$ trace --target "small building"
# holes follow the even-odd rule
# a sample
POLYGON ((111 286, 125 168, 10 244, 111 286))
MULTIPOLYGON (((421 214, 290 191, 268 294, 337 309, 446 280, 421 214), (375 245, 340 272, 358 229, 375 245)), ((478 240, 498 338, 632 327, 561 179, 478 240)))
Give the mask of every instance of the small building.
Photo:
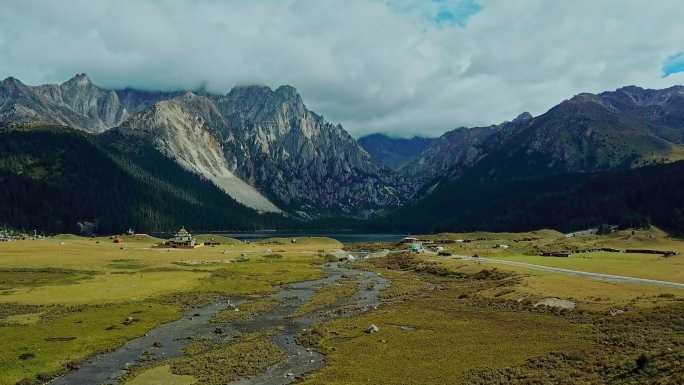
POLYGON ((175 248, 193 248, 197 246, 197 242, 187 230, 183 226, 175 235, 174 237, 167 242, 167 246, 175 248))
POLYGON ((424 251, 423 245, 421 242, 417 241, 410 244, 409 245, 409 251, 416 253, 419 253, 424 251))
POLYGON ((400 242, 400 244, 410 244, 415 243, 419 241, 418 238, 410 237, 404 237, 400 242))

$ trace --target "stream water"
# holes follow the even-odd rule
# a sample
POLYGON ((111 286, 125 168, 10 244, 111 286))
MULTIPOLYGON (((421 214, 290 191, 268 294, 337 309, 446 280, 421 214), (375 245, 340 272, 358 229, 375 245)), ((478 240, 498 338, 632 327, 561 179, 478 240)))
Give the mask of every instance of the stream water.
POLYGON ((296 336, 304 329, 310 328, 316 319, 310 316, 292 318, 293 314, 322 287, 335 282, 345 276, 353 276, 358 280, 360 289, 349 302, 357 311, 364 311, 379 305, 379 293, 390 285, 390 281, 374 273, 356 270, 341 263, 332 263, 325 266, 327 276, 321 279, 285 285, 282 290, 272 295, 282 303, 282 305, 251 320, 227 324, 217 324, 211 322, 212 317, 218 312, 232 305, 238 305, 242 302, 238 299, 213 304, 191 311, 179 320, 159 326, 141 337, 128 342, 117 350, 98 355, 84 362, 79 368, 53 380, 50 385, 87 385, 118 384, 120 377, 126 373, 128 367, 144 359, 161 359, 182 356, 183 348, 194 338, 211 336, 228 340, 240 334, 275 328, 280 328, 272 340, 288 354, 286 360, 271 367, 264 373, 255 377, 242 379, 232 384, 239 385, 279 385, 290 384, 303 375, 320 369, 324 364, 324 357, 319 353, 296 343, 296 336), (218 326, 223 332, 219 335, 214 333, 218 326))

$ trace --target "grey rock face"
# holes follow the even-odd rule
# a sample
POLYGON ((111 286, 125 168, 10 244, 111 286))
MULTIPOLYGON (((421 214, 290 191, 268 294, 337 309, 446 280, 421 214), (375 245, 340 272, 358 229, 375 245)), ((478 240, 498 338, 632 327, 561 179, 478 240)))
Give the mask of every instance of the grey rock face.
POLYGON ((328 123, 320 116, 308 110, 294 87, 282 86, 274 91, 264 87, 241 87, 233 89, 226 96, 213 97, 226 123, 223 127, 216 125, 215 130, 222 140, 226 157, 234 166, 235 172, 250 183, 260 186, 284 205, 307 211, 311 208, 352 213, 398 205, 403 199, 402 194, 396 187, 394 176, 373 163, 369 156, 341 126, 328 123))
POLYGON ((103 89, 93 84, 86 74, 78 74, 62 84, 51 84, 35 86, 28 86, 11 77, 4 80, 0 85, 0 122, 25 122, 59 124, 68 126, 92 133, 99 133, 121 124, 129 115, 146 107, 157 101, 174 96, 174 93, 150 92, 126 89, 118 91, 103 89))
POLYGON ((207 123, 213 118, 219 118, 211 99, 189 93, 180 97, 155 103, 154 105, 133 115, 117 130, 130 135, 141 134, 151 138, 157 149, 189 171, 196 173, 211 181, 238 202, 248 207, 264 212, 282 212, 277 207, 252 186, 233 174, 223 155, 222 146, 207 128, 207 123))
POLYGON ((32 88, 34 92, 46 100, 52 106, 61 110, 66 109, 74 112, 79 118, 60 113, 61 123, 91 132, 102 132, 121 123, 128 115, 127 109, 121 104, 115 91, 101 89, 93 84, 85 74, 79 74, 71 79, 59 85, 44 85, 32 88))
POLYGON ((370 157, 340 125, 334 125, 307 109, 299 93, 292 86, 281 86, 275 90, 261 86, 236 87, 225 95, 141 91, 132 89, 106 90, 94 85, 85 74, 79 74, 64 83, 30 87, 13 78, 5 79, 0 85, 0 122, 40 122, 66 125, 92 133, 100 133, 117 126, 123 133, 150 136, 159 150, 185 167, 211 180, 238 201, 260 210, 277 212, 281 210, 311 214, 334 214, 365 215, 384 208, 397 206, 404 200, 405 190, 391 171, 378 167, 370 157))

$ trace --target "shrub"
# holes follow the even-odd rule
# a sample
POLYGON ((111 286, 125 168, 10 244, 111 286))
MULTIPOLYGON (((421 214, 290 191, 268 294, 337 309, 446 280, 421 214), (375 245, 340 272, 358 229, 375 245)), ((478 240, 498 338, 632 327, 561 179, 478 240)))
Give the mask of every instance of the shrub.
POLYGON ((636 364, 636 370, 639 371, 643 371, 648 365, 650 361, 647 355, 643 353, 641 353, 635 362, 636 364))
POLYGON ((274 253, 272 254, 268 254, 263 256, 263 258, 270 259, 280 259, 284 257, 280 254, 276 254, 274 253))

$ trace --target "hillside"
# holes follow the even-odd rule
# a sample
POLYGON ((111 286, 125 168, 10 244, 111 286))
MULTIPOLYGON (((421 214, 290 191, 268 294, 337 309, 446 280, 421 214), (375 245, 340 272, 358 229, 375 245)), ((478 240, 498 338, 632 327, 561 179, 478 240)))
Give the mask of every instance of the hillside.
POLYGON ((11 76, 0 83, 0 124, 51 124, 71 127, 88 133, 101 133, 116 130, 130 134, 121 137, 147 136, 158 150, 187 170, 219 186, 226 195, 255 210, 276 213, 285 212, 305 218, 313 218, 338 215, 364 217, 389 207, 398 207, 403 203, 410 187, 394 174, 376 164, 341 125, 331 123, 307 108, 297 90, 287 85, 273 89, 263 86, 237 86, 226 94, 182 91, 171 92, 147 91, 133 89, 111 90, 95 86, 86 74, 79 74, 63 83, 29 86, 11 76))
POLYGON ((40 126, 21 129, 9 128, 0 129, 0 179, 3 187, 0 191, 0 217, 5 225, 17 228, 30 229, 35 228, 54 233, 79 232, 90 223, 95 224, 97 231, 103 233, 120 232, 132 227, 140 231, 170 231, 184 225, 197 229, 251 229, 281 225, 289 221, 279 216, 261 215, 235 202, 214 185, 187 171, 155 149, 152 144, 141 138, 133 141, 114 132, 104 137, 96 137, 72 129, 55 126, 40 126))
POLYGON ((559 104, 540 116, 534 117, 525 113, 512 121, 489 127, 453 130, 445 134, 427 148, 411 163, 404 168, 405 173, 424 183, 433 183, 437 180, 454 180, 467 171, 490 177, 523 177, 583 173, 633 168, 679 160, 684 157, 682 117, 684 113, 684 87, 676 87, 660 90, 650 90, 631 86, 599 94, 580 94, 559 104))
POLYGON ((446 230, 525 230, 540 227, 575 229, 598 223, 654 222, 672 230, 679 230, 678 175, 664 181, 665 164, 684 159, 684 86, 652 91, 632 86, 598 94, 580 94, 535 117, 527 113, 494 126, 454 129, 435 139, 398 139, 375 134, 356 140, 340 125, 332 124, 308 108, 294 87, 239 86, 224 94, 182 91, 107 90, 94 85, 86 75, 80 74, 61 84, 29 86, 12 77, 0 83, 0 122, 7 127, 24 127, 4 130, 0 162, 4 184, 3 224, 56 232, 79 231, 78 223, 96 223, 101 232, 131 227, 166 231, 183 223, 200 230, 246 229, 255 227, 356 228, 446 230), (668 191, 658 191, 658 186, 667 186, 668 191))
POLYGON ((579 230, 606 223, 630 227, 639 227, 653 224, 678 233, 684 232, 684 160, 669 164, 649 166, 641 168, 594 173, 580 173, 546 176, 495 178, 483 178, 475 170, 456 180, 439 184, 430 194, 376 222, 377 226, 386 230, 418 232, 461 231, 485 230, 490 231, 522 231, 551 228, 563 231, 579 230))

